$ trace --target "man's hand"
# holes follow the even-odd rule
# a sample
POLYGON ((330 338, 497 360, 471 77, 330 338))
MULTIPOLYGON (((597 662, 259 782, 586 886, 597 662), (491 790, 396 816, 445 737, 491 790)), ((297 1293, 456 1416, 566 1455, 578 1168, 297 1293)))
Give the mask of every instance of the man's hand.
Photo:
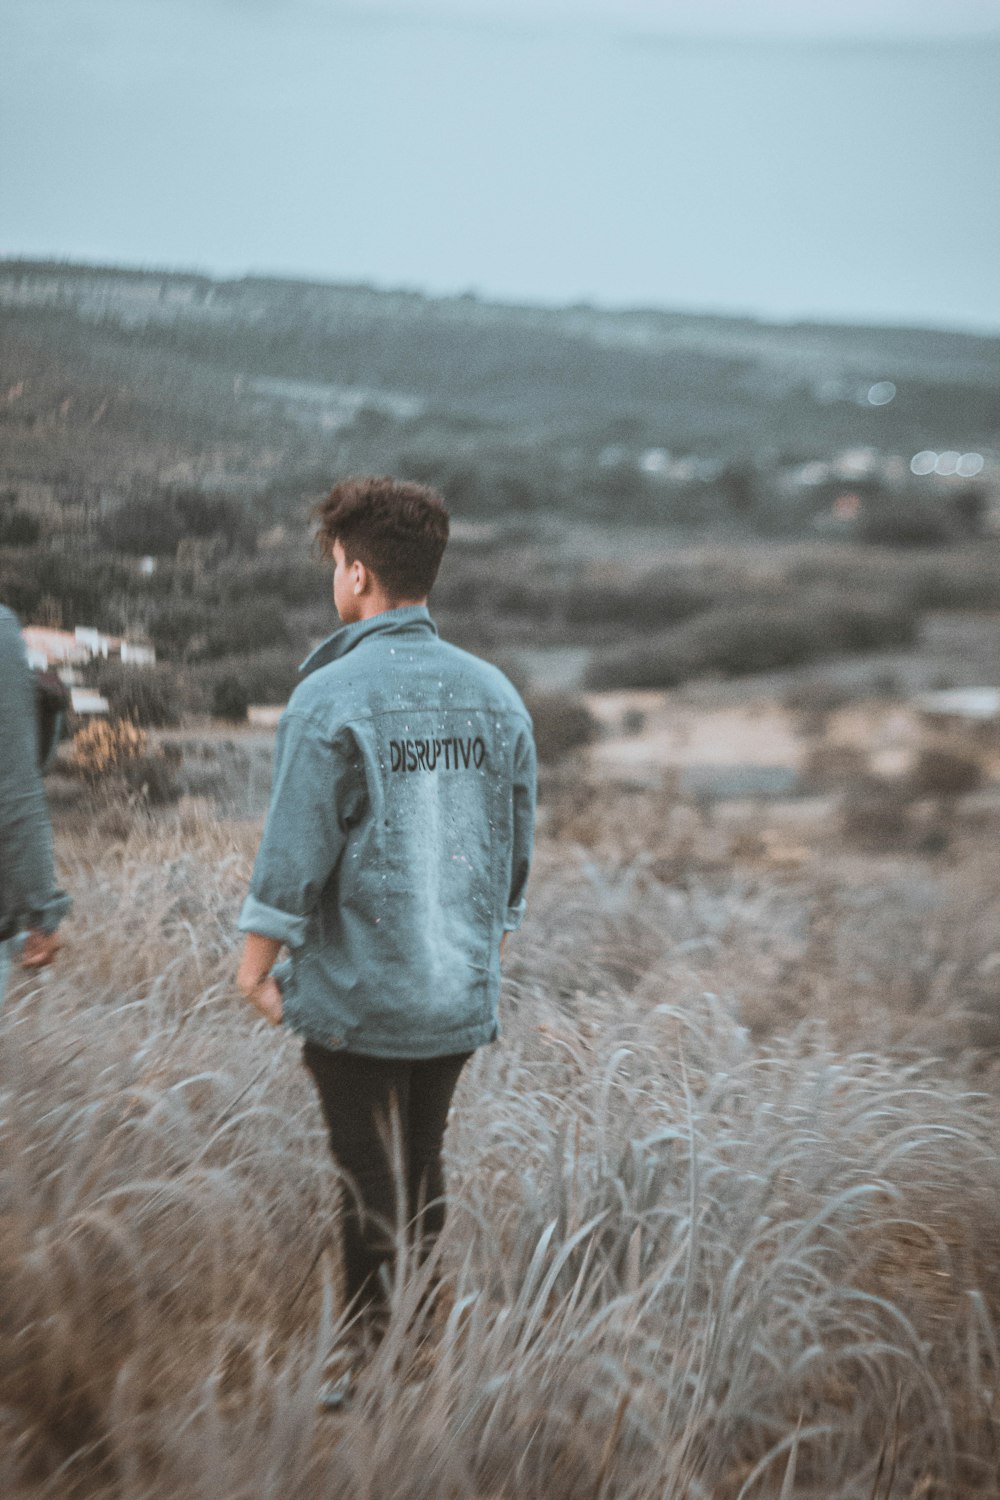
POLYGON ((22 967, 29 970, 40 969, 51 965, 60 946, 57 933, 46 933, 37 929, 33 929, 28 932, 22 950, 21 959, 22 967))
POLYGON ((280 987, 270 972, 282 946, 277 941, 252 933, 247 935, 237 975, 237 984, 242 994, 264 1017, 272 1026, 280 1025, 283 1017, 283 1001, 280 987))
POLYGON ((278 983, 271 975, 267 975, 246 997, 250 1002, 272 1026, 279 1026, 283 1018, 283 997, 278 983))

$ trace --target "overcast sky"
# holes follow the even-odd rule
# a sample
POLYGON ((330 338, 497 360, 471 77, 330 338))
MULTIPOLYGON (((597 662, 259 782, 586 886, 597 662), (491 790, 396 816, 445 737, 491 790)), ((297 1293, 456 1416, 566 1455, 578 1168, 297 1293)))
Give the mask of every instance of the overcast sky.
POLYGON ((502 0, 0 0, 0 253, 199 268, 228 274, 259 270, 548 302, 589 301, 1000 329, 1000 0, 502 0))
POLYGON ((546 23, 572 29, 596 23, 618 29, 701 35, 938 35, 979 34, 1000 29, 999 0, 0 0, 0 13, 46 13, 62 24, 71 16, 104 13, 116 5, 125 12, 148 3, 169 14, 185 8, 226 10, 234 19, 267 12, 289 18, 296 12, 312 11, 333 18, 385 23, 415 18, 504 25, 546 23))
MULTIPOLYGON (((567 25, 596 20, 631 29, 692 34, 733 35, 759 33, 775 35, 953 34, 995 30, 1000 24, 1000 7, 995 0, 876 0, 501 0, 372 0, 343 8, 363 13, 381 12, 392 15, 433 14, 464 18, 487 17, 507 22, 515 18, 552 20, 567 25)), ((250 4, 273 4, 280 0, 250 0, 250 4)), ((223 0, 238 5, 241 0, 223 0)))

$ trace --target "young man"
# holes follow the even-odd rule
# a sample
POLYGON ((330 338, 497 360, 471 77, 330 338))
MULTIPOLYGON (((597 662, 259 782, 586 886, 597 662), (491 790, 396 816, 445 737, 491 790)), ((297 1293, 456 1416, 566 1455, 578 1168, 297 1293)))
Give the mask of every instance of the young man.
POLYGON ((58 949, 57 928, 69 905, 69 898, 55 885, 51 830, 39 764, 35 686, 16 616, 8 609, 0 605, 0 1003, 2 1007, 16 933, 27 931, 20 962, 26 969, 43 968, 52 962, 58 949))
POLYGON ((318 510, 320 544, 334 563, 333 598, 343 626, 312 653, 279 725, 271 805, 239 927, 248 934, 237 978, 243 993, 273 1025, 283 1022, 305 1038, 303 1059, 317 1087, 334 1157, 351 1182, 342 1217, 346 1294, 375 1337, 384 1316, 384 1269, 392 1269, 391 1230, 398 1213, 385 1129, 395 1113, 401 1138, 406 1200, 402 1208, 425 1253, 444 1225, 442 1143, 452 1093, 471 1051, 496 1037, 501 950, 505 934, 521 923, 532 850, 536 770, 531 721, 516 691, 496 668, 440 640, 426 605, 448 538, 448 515, 440 496, 429 488, 382 477, 338 483, 318 510), (291 956, 274 968, 282 944, 291 956))

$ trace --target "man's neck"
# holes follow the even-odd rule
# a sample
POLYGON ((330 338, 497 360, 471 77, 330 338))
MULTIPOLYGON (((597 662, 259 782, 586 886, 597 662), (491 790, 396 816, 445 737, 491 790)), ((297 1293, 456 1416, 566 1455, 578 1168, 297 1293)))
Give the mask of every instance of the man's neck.
POLYGON ((425 607, 428 601, 426 597, 419 599, 390 599, 386 596, 375 594, 369 595, 365 594, 359 600, 360 611, 356 623, 368 620, 377 615, 394 610, 411 607, 425 607))

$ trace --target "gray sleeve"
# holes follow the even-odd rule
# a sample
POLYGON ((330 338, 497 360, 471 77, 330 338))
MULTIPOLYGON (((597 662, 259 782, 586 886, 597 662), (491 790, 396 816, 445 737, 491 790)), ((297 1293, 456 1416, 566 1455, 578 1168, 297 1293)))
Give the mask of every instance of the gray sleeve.
POLYGON ((0 920, 48 932, 54 931, 71 903, 55 883, 51 828, 37 756, 37 713, 34 683, 15 616, 8 610, 0 608, 0 894, 0 920))
POLYGON ((504 924, 504 931, 516 930, 521 924, 526 908, 526 891, 533 853, 536 798, 537 765, 535 747, 530 726, 525 726, 516 744, 512 790, 513 806, 513 832, 511 866, 511 884, 504 924))

